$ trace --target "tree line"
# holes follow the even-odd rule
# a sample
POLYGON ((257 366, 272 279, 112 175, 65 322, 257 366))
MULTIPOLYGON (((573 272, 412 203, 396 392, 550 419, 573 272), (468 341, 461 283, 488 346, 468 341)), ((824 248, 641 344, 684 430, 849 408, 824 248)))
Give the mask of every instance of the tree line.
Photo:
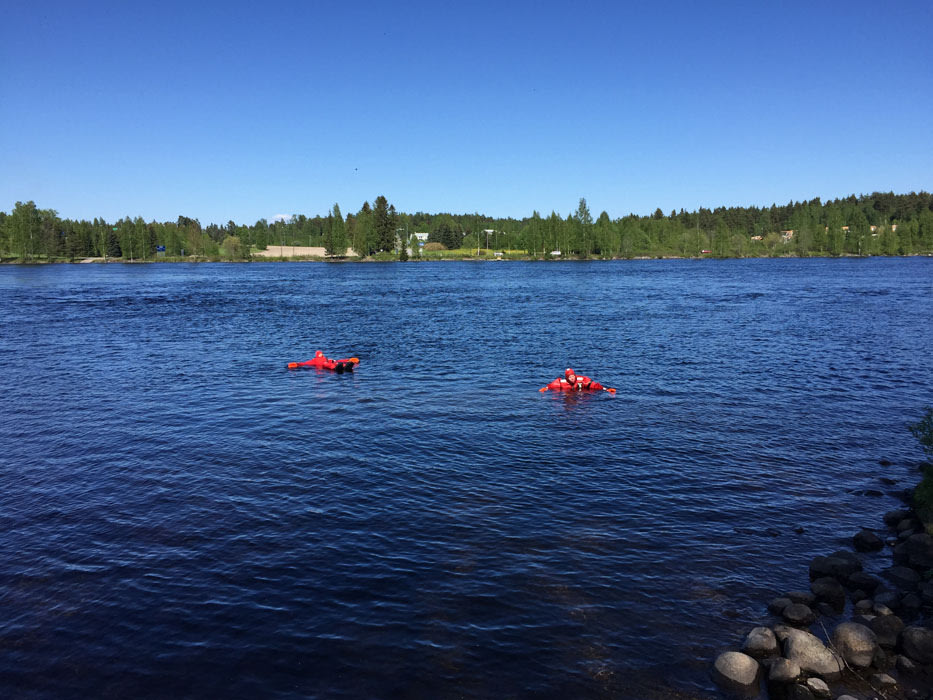
POLYGON ((819 198, 768 207, 722 207, 665 213, 659 209, 649 216, 630 215, 613 219, 603 210, 594 220, 584 197, 574 211, 564 216, 553 211, 546 217, 536 211, 526 218, 495 218, 479 214, 399 213, 383 195, 363 204, 357 212, 343 215, 337 203, 325 216, 296 215, 284 220, 259 220, 250 226, 231 221, 204 226, 196 219, 180 215, 176 221, 159 222, 127 217, 114 222, 62 219, 55 210, 38 208, 34 202, 17 202, 10 213, 0 212, 0 259, 22 261, 113 258, 125 260, 186 259, 249 259, 252 251, 270 246, 323 246, 328 255, 345 256, 350 248, 358 257, 390 258, 420 249, 414 233, 427 233, 428 248, 483 254, 493 250, 533 257, 609 258, 714 256, 731 257, 838 255, 904 255, 933 253, 933 195, 925 192, 904 194, 876 193, 822 202, 819 198))

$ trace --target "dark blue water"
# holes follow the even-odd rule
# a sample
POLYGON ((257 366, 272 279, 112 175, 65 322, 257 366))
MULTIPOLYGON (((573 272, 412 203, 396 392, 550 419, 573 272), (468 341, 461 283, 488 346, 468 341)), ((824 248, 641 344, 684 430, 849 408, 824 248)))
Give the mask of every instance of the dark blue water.
POLYGON ((763 619, 767 600, 777 591, 806 588, 808 559, 834 550, 862 526, 877 526, 896 498, 863 492, 912 486, 921 452, 906 428, 933 399, 933 259, 385 264, 93 265, 0 267, 0 697, 639 698, 708 695, 710 660, 763 619), (619 390, 617 394, 565 396, 537 391, 569 366, 619 390), (354 374, 285 370, 286 362, 307 359, 316 351, 362 359, 354 374))

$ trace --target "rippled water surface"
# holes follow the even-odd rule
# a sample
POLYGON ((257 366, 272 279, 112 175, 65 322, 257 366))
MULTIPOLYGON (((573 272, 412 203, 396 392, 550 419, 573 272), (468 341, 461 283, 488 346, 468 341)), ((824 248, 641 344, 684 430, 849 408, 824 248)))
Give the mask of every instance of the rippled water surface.
POLYGON ((777 591, 806 588, 808 559, 834 549, 898 502, 887 492, 913 484, 920 450, 904 426, 933 401, 933 259, 386 264, 95 265, 0 267, 0 696, 357 698, 662 697, 712 694, 710 660, 766 616, 765 603, 777 591), (619 392, 568 396, 537 391, 570 365, 619 392), (362 360, 355 374, 286 370, 286 362, 307 359, 317 350, 362 360))

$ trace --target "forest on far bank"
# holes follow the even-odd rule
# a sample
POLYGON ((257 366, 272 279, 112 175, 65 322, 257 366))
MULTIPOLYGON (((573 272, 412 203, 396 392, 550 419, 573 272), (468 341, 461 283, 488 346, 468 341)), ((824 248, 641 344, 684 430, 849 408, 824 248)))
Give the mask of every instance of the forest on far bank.
POLYGON ((336 203, 326 215, 295 215, 285 220, 202 225, 198 220, 181 215, 175 221, 159 222, 127 217, 111 222, 97 217, 92 221, 61 218, 56 210, 39 208, 34 202, 17 202, 10 213, 0 211, 0 260, 7 262, 71 261, 90 258, 130 260, 186 259, 211 260, 248 260, 252 252, 270 245, 323 247, 328 255, 341 257, 350 249, 360 258, 393 259, 415 256, 440 257, 446 254, 488 256, 501 251, 508 257, 571 258, 832 256, 933 254, 933 195, 924 192, 900 194, 878 192, 823 202, 819 198, 768 207, 723 207, 665 213, 659 209, 649 216, 630 215, 612 220, 605 211, 594 217, 582 197, 575 211, 564 216, 552 211, 547 217, 536 211, 526 218, 493 218, 479 214, 401 213, 381 195, 345 217, 336 203))

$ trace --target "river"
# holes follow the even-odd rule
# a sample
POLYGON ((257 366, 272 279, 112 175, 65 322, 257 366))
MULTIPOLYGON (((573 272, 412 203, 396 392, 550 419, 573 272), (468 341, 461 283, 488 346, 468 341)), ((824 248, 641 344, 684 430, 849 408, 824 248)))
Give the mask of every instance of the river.
POLYGON ((880 527, 882 513, 899 504, 892 492, 916 483, 920 449, 906 428, 933 399, 933 258, 876 258, 382 264, 275 263, 0 266, 0 695, 5 697, 534 698, 706 697, 717 694, 708 674, 713 658, 768 618, 765 605, 779 591, 806 589, 808 560, 844 546, 861 527, 880 527), (569 366, 618 392, 567 396, 537 391, 569 366), (356 372, 288 371, 285 363, 309 359, 319 348, 331 357, 357 356, 356 372))

